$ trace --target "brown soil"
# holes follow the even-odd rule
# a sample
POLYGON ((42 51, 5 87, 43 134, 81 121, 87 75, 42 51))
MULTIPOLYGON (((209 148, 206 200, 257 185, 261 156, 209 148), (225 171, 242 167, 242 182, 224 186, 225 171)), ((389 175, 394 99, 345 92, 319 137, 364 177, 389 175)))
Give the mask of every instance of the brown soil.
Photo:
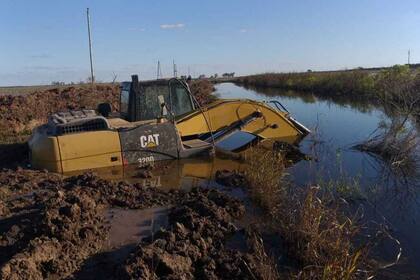
MULTIPOLYGON (((51 197, 40 203, 39 215, 34 216, 36 222, 33 221, 25 227, 32 227, 25 232, 31 236, 29 238, 25 234, 21 237, 27 240, 24 245, 20 243, 22 250, 15 254, 5 262, 1 269, 2 279, 30 279, 53 278, 63 278, 71 274, 81 263, 86 258, 91 254, 96 252, 100 247, 100 242, 106 235, 106 229, 103 225, 103 218, 99 213, 99 206, 88 194, 79 194, 73 191, 68 192, 56 191, 51 197)), ((7 245, 13 247, 14 243, 10 241, 9 230, 6 234, 7 245)), ((17 228, 20 225, 13 225, 17 228)))
POLYGON ((190 192, 172 191, 167 192, 154 188, 146 188, 136 184, 106 181, 89 173, 64 179, 60 176, 46 172, 19 169, 17 170, 3 170, 0 175, 0 279, 37 279, 94 278, 94 273, 87 277, 83 272, 84 264, 102 252, 104 241, 108 238, 109 228, 104 217, 105 209, 119 207, 134 209, 150 208, 156 206, 169 206, 168 227, 160 230, 140 243, 127 258, 123 258, 120 262, 107 264, 105 259, 100 261, 107 269, 102 271, 102 275, 107 278, 148 279, 158 278, 175 279, 208 278, 206 279, 259 278, 254 269, 257 265, 251 255, 225 247, 226 242, 237 230, 232 221, 243 216, 244 208, 241 202, 216 190, 194 189, 190 192))
POLYGON ((171 210, 169 216, 170 230, 160 230, 151 237, 139 244, 136 250, 126 263, 120 276, 131 279, 190 279, 194 278, 203 279, 231 279, 236 278, 240 279, 249 278, 251 275, 248 269, 244 266, 241 252, 225 249, 225 240, 236 232, 236 228, 232 223, 233 219, 241 217, 245 211, 242 204, 215 190, 205 191, 196 189, 184 195, 182 202, 171 210))
POLYGON ((12 95, 0 96, 0 126, 3 138, 13 138, 18 134, 30 132, 34 127, 46 121, 49 114, 64 110, 70 110, 86 108, 96 108, 97 104, 104 102, 110 102, 114 110, 118 110, 119 96, 119 89, 118 85, 96 85, 93 92, 91 86, 71 86, 64 88, 56 88, 45 90, 37 91, 31 94, 25 95, 12 95))

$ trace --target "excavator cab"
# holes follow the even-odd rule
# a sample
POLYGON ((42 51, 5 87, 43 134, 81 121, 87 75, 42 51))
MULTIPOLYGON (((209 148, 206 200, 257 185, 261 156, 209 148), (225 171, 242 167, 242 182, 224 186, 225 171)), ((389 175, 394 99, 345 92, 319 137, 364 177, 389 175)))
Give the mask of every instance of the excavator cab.
POLYGON ((120 105, 120 113, 122 118, 130 122, 144 121, 164 118, 173 120, 178 117, 191 112, 195 110, 193 99, 188 86, 185 82, 178 79, 147 81, 139 83, 137 75, 132 75, 132 82, 124 82, 121 84, 120 105))

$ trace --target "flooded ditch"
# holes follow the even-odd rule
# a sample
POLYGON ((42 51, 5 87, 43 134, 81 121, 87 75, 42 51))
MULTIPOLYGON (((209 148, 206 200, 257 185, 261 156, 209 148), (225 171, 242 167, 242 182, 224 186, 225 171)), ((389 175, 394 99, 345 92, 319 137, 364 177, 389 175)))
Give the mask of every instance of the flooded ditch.
MULTIPOLYGON (((389 117, 382 110, 372 105, 361 102, 343 101, 336 103, 330 100, 322 100, 310 94, 297 94, 291 91, 287 92, 276 89, 246 89, 230 83, 217 86, 217 93, 224 98, 245 98, 261 100, 278 100, 290 111, 293 116, 314 132, 300 143, 300 148, 302 152, 311 156, 315 160, 305 161, 300 161, 287 169, 293 184, 299 186, 310 185, 316 183, 325 185, 350 184, 354 188, 337 190, 352 203, 354 209, 363 209, 364 222, 385 223, 390 229, 394 237, 400 240, 403 254, 399 263, 384 273, 390 278, 415 279, 420 278, 420 266, 418 260, 420 256, 420 240, 417 235, 420 231, 419 185, 418 176, 402 178, 397 178, 390 173, 381 161, 376 160, 367 154, 353 149, 355 144, 365 140, 377 129, 379 123, 389 117)), ((379 246, 378 255, 384 260, 392 262, 398 252, 398 246, 393 242, 386 242, 379 246)))
MULTIPOLYGON (((240 173, 246 163, 236 159, 217 156, 155 163, 151 170, 140 169, 135 166, 95 170, 95 175, 66 174, 66 180, 57 175, 28 170, 4 171, 0 180, 2 187, 0 195, 0 258, 1 274, 4 279, 35 278, 106 279, 154 279, 158 278, 179 279, 199 278, 214 279, 274 279, 267 262, 274 259, 273 263, 285 267, 285 276, 293 264, 285 260, 285 255, 280 249, 282 240, 269 229, 264 230, 264 221, 259 209, 250 199, 240 173), (259 227, 265 244, 259 244, 249 227, 259 227), (257 246, 264 246, 269 258, 263 258, 257 246)), ((335 185, 339 182, 351 182, 352 189, 346 188, 335 190, 345 197, 351 208, 363 212, 363 223, 384 223, 401 244, 402 256, 399 263, 380 274, 382 278, 414 279, 420 276, 418 261, 420 254, 419 193, 416 183, 396 184, 393 176, 385 178, 383 166, 364 153, 351 149, 354 144, 366 139, 387 116, 380 110, 373 107, 330 102, 307 96, 273 90, 250 90, 228 83, 216 85, 216 93, 222 98, 246 98, 260 100, 276 99, 282 103, 294 117, 313 131, 300 145, 300 149, 308 158, 288 165, 286 181, 300 189, 316 184, 335 185)), ((392 262, 400 249, 395 242, 386 241, 374 253, 382 263, 392 262)), ((230 150, 252 139, 246 134, 237 134, 220 144, 223 149, 230 150)))

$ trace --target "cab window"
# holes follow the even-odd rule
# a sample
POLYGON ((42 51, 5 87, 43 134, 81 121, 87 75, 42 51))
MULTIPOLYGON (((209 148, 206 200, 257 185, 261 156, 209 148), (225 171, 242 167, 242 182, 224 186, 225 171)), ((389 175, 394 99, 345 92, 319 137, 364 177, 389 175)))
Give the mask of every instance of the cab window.
POLYGON ((129 96, 129 89, 125 88, 123 88, 120 95, 120 109, 121 115, 126 116, 128 116, 128 112, 129 96))
POLYGON ((180 82, 176 80, 172 80, 169 85, 170 89, 170 108, 173 114, 176 116, 182 115, 190 112, 194 110, 192 100, 190 95, 187 90, 180 82))

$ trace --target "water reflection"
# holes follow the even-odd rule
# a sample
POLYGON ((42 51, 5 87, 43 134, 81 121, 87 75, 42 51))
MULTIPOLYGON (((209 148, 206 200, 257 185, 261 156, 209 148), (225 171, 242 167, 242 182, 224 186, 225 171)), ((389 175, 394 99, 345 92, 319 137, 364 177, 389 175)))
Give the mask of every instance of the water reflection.
POLYGON ((377 104, 373 104, 372 102, 366 102, 366 100, 359 99, 355 98, 351 99, 346 96, 341 97, 341 98, 336 95, 331 97, 327 95, 316 95, 312 93, 304 92, 298 92, 290 90, 284 90, 273 88, 266 87, 262 87, 244 86, 245 89, 264 95, 266 97, 277 97, 281 96, 283 98, 299 99, 305 103, 315 103, 321 101, 323 101, 344 107, 348 107, 359 111, 365 113, 369 112, 377 107, 377 104))
MULTIPOLYGON (((195 187, 207 187, 212 185, 216 185, 214 178, 217 170, 226 170, 233 171, 242 169, 244 163, 233 159, 216 157, 198 157, 186 159, 155 162, 154 166, 148 170, 132 165, 108 168, 102 168, 91 170, 96 174, 102 178, 110 180, 119 181, 123 180, 129 183, 138 183, 145 187, 154 187, 167 190, 174 189, 178 189, 187 191, 195 187)), ((64 174, 67 176, 78 175, 80 171, 75 172, 71 172, 64 174)))
MULTIPOLYGON (((314 131, 300 144, 300 148, 305 154, 309 154, 315 160, 309 161, 301 161, 289 168, 290 178, 297 185, 305 185, 331 182, 336 185, 342 182, 353 186, 347 195, 363 199, 354 200, 355 206, 365 209, 365 220, 377 223, 385 223, 400 241, 404 249, 403 254, 404 264, 399 265, 395 269, 406 274, 420 275, 420 268, 417 261, 420 257, 420 240, 418 236, 420 229, 419 169, 415 166, 416 172, 411 172, 409 176, 400 176, 396 174, 381 160, 352 148, 355 144, 366 140, 382 121, 387 120, 390 112, 363 101, 358 100, 322 98, 311 94, 265 88, 261 89, 242 88, 230 83, 217 85, 217 92, 223 98, 245 98, 261 100, 274 99, 279 101, 293 114, 291 115, 314 131)), ((389 260, 395 257, 395 250, 384 249, 380 256, 385 260, 389 260)))

